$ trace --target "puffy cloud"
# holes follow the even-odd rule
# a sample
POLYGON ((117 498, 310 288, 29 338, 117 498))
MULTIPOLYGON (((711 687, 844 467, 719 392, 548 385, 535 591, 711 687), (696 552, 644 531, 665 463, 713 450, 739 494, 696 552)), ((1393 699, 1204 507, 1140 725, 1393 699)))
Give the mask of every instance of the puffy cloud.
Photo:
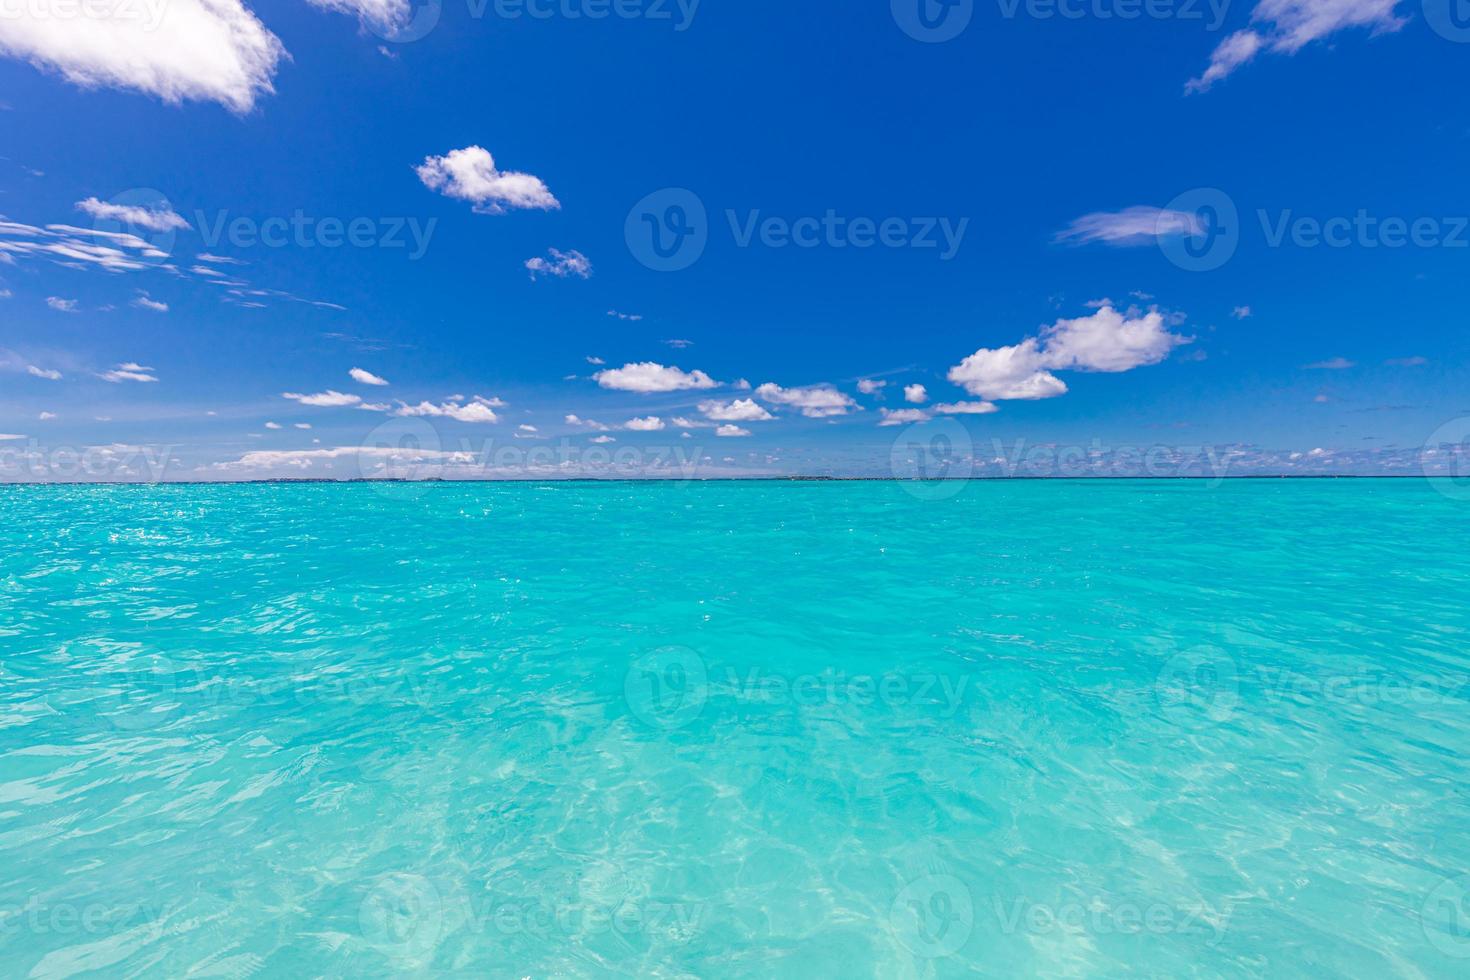
POLYGON ((1261 50, 1290 55, 1312 42, 1352 27, 1369 27, 1375 35, 1398 31, 1407 21, 1394 13, 1398 0, 1260 0, 1251 15, 1253 27, 1230 34, 1217 46, 1205 71, 1186 85, 1186 92, 1204 91, 1253 59, 1261 50))
POLYGON ((928 421, 932 417, 927 411, 920 409, 911 409, 891 410, 884 408, 880 410, 882 417, 879 425, 884 427, 928 421))
POLYGON ((454 397, 438 405, 424 400, 414 407, 401 402, 394 414, 407 417, 420 416, 450 418, 460 422, 489 424, 499 422, 498 417, 493 408, 505 404, 497 399, 488 399, 478 396, 466 403, 454 397))
POLYGON ((632 431, 659 431, 665 429, 665 424, 661 418, 654 416, 650 416, 645 418, 636 418, 628 420, 625 424, 625 428, 632 431))
POLYGON ((76 203, 76 208, 96 219, 114 221, 133 227, 138 227, 160 232, 188 229, 190 225, 182 216, 167 208, 152 208, 136 205, 120 205, 102 201, 93 196, 76 203))
POLYGON ((79 312, 77 300, 50 296, 45 301, 47 306, 54 310, 62 312, 73 313, 79 312))
POLYGON ((1156 309, 1143 314, 1136 311, 1120 312, 1109 306, 1102 306, 1092 316, 1073 319, 1061 319, 1041 332, 1049 368, 1115 373, 1162 362, 1176 346, 1190 342, 1191 338, 1171 333, 1164 314, 1156 309))
POLYGON ((766 402, 796 408, 806 417, 817 418, 843 415, 858 406, 851 397, 829 385, 817 385, 793 388, 783 388, 777 384, 768 382, 755 389, 755 396, 766 402))
POLYGON ((921 404, 927 401, 928 397, 926 389, 924 385, 915 383, 904 387, 904 397, 907 402, 915 404, 921 404))
POLYGON ((981 348, 948 371, 948 378, 971 394, 989 400, 1030 400, 1057 397, 1067 392, 1067 385, 1051 371, 1068 370, 1115 373, 1163 361, 1176 346, 1189 342, 1191 338, 1171 333, 1165 315, 1155 308, 1145 313, 1132 309, 1123 313, 1105 304, 1090 316, 1060 320, 1042 330, 1040 338, 1027 338, 1020 343, 1000 348, 981 348))
POLYGON ((280 42, 240 0, 178 0, 142 5, 121 0, 108 0, 90 15, 61 18, 37 4, 17 3, 0 20, 0 53, 28 61, 39 69, 55 72, 71 83, 85 88, 110 87, 137 90, 176 105, 185 100, 214 101, 239 114, 251 110, 260 95, 273 93, 272 79, 285 51, 280 42))
POLYGON ((138 295, 133 299, 131 304, 135 307, 161 313, 166 313, 170 310, 168 304, 163 302, 152 299, 147 292, 139 291, 138 295))
POLYGON ((589 442, 596 444, 607 444, 616 442, 616 438, 609 435, 604 434, 593 437, 589 442))
POLYGON ((882 380, 866 379, 858 380, 857 387, 859 392, 863 394, 870 395, 878 392, 886 386, 887 382, 882 380))
POLYGON ((111 370, 97 375, 101 379, 110 383, 121 383, 129 381, 143 383, 153 383, 158 381, 157 377, 152 374, 154 368, 131 362, 124 362, 111 370))
POLYGON ((1118 246, 1136 246, 1153 244, 1161 237, 1176 235, 1197 235, 1203 232, 1199 217, 1194 214, 1148 206, 1133 206, 1117 212, 1094 212, 1075 219, 1068 227, 1054 236, 1054 241, 1060 244, 1082 245, 1097 242, 1118 246))
POLYGON ((557 209, 561 206, 541 179, 531 174, 498 170, 490 153, 477 144, 439 156, 430 156, 414 170, 426 187, 452 198, 472 202, 475 212, 486 214, 502 214, 511 209, 557 209))
POLYGON ((1304 365, 1304 369, 1321 370, 1344 370, 1352 368, 1356 366, 1355 362, 1343 357, 1339 356, 1325 360, 1304 365))
POLYGON ((746 437, 752 434, 749 430, 743 428, 732 424, 719 425, 715 433, 717 437, 746 437))
POLYGON ((767 421, 775 417, 751 399, 739 399, 728 402, 710 400, 700 402, 698 407, 701 413, 711 420, 726 422, 751 421, 767 421))
POLYGON ((338 392, 330 389, 325 392, 313 394, 283 393, 281 397, 291 400, 296 401, 303 405, 314 407, 343 407, 359 405, 363 400, 358 395, 338 392))
POLYGON ((589 259, 577 250, 571 250, 565 253, 555 248, 549 248, 548 253, 549 258, 535 257, 527 260, 524 264, 526 269, 530 271, 533 281, 539 275, 549 275, 559 278, 575 277, 586 279, 591 275, 592 267, 589 259))
POLYGON ((357 367, 352 367, 349 372, 350 377, 355 381, 361 384, 373 386, 385 386, 389 385, 389 381, 364 369, 357 367))
POLYGON ((1045 369, 1046 360, 1035 338, 1029 338, 1019 344, 990 349, 981 348, 948 371, 948 380, 963 387, 971 394, 987 399, 1034 400, 1060 396, 1068 392, 1065 383, 1045 369))
POLYGON ((643 393, 652 393, 714 388, 718 385, 710 376, 698 370, 687 373, 675 366, 666 366, 653 362, 626 363, 622 368, 601 371, 592 376, 602 388, 643 393))

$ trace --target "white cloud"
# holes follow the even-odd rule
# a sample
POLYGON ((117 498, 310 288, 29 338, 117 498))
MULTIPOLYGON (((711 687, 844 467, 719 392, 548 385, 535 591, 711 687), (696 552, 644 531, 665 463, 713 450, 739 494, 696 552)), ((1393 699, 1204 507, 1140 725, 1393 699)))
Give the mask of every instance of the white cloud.
POLYGON ((681 350, 689 348, 694 345, 693 341, 679 338, 664 340, 664 343, 672 348, 681 350))
POLYGON ((294 423, 293 427, 299 430, 308 430, 312 429, 312 425, 308 423, 294 423))
POLYGON ((315 407, 342 407, 358 405, 362 400, 358 395, 348 394, 329 389, 325 392, 313 394, 283 393, 282 397, 291 400, 296 401, 303 405, 315 407))
POLYGON ((29 374, 36 377, 48 380, 60 380, 62 376, 61 372, 51 369, 43 369, 34 365, 29 365, 26 369, 29 374))
POLYGON ((625 424, 625 428, 632 431, 659 431, 665 429, 665 424, 662 419, 656 416, 650 416, 645 418, 636 418, 628 420, 625 424))
POLYGON ((139 291, 138 295, 132 301, 132 306, 142 309, 150 310, 155 312, 166 313, 170 310, 168 304, 160 301, 153 300, 147 292, 139 291))
POLYGON ((965 388, 969 393, 987 399, 1035 400, 1060 396, 1068 392, 1065 383, 1045 369, 1045 359, 1035 338, 1029 338, 1019 344, 990 349, 981 348, 948 371, 948 380, 965 388))
POLYGON ((280 424, 273 421, 269 421, 265 424, 265 428, 271 430, 279 430, 283 428, 280 424))
POLYGON ((857 387, 859 392, 866 395, 870 395, 875 393, 886 387, 887 382, 882 380, 866 379, 858 380, 857 387))
POLYGON ((505 404, 497 399, 486 399, 476 395, 473 400, 467 403, 452 399, 439 404, 423 401, 413 407, 402 402, 394 414, 407 417, 419 416, 444 417, 467 423, 491 424, 500 421, 492 407, 505 404))
POLYGON ((518 426, 518 431, 529 433, 535 433, 539 431, 536 426, 528 424, 522 424, 518 426))
POLYGON ((559 278, 575 277, 586 279, 590 277, 592 269, 590 260, 576 249, 564 253, 554 247, 548 250, 549 258, 535 257, 527 260, 524 264, 526 269, 530 271, 533 281, 539 275, 549 275, 559 278))
POLYGON ((1339 356, 1326 360, 1303 365, 1305 369, 1320 370, 1343 370, 1352 368, 1356 366, 1355 362, 1339 356))
POLYGON ((245 263, 238 259, 207 253, 201 253, 196 256, 196 260, 200 262, 207 262, 213 264, 223 264, 240 265, 245 263))
POLYGON ((892 410, 883 407, 880 411, 882 418, 879 425, 885 427, 927 421, 932 417, 927 411, 920 409, 910 409, 892 410))
POLYGON ((594 437, 589 441, 595 444, 606 444, 616 442, 616 438, 605 434, 594 437))
POLYGON ((608 310, 606 315, 625 321, 641 321, 644 317, 640 314, 629 314, 620 312, 616 310, 608 310))
POLYGON ((249 112, 258 96, 273 93, 272 79, 285 50, 279 41, 240 0, 170 0, 166 3, 142 4, 112 0, 86 16, 61 17, 42 4, 16 3, 0 21, 0 53, 28 61, 39 69, 56 72, 71 83, 85 88, 110 87, 138 90, 175 105, 185 100, 215 101, 237 113, 249 112))
POLYGON ((1236 306, 1231 314, 1233 318, 1240 320, 1248 318, 1252 316, 1252 311, 1249 305, 1236 306))
MULTIPOLYGON (((0 299, 9 299, 13 297, 13 293, 8 289, 4 288, 0 288, 0 299)), ((8 259, 8 255, 4 257, 8 259)), ((0 255, 4 255, 1 252, 0 255)))
POLYGON ((940 414, 990 414, 999 411, 998 406, 991 402, 987 401, 970 402, 960 401, 961 402, 937 404, 933 406, 933 411, 940 414))
POLYGON ((752 434, 749 430, 743 428, 732 424, 726 424, 718 427, 715 433, 717 437, 746 437, 752 434))
POLYGON ((711 400, 700 402, 698 407, 701 413, 711 420, 726 422, 749 421, 765 421, 773 419, 773 415, 750 399, 740 399, 727 402, 711 400))
POLYGON ((0 220, 0 262, 14 264, 16 257, 43 257, 70 268, 83 268, 87 265, 95 265, 111 272, 138 271, 167 258, 167 254, 146 241, 131 234, 60 224, 50 224, 43 228, 0 220))
POLYGON ((1401 358, 1395 358, 1385 361, 1386 366, 1401 367, 1416 367, 1423 366, 1429 363, 1428 358, 1421 356, 1412 356, 1401 358))
POLYGON ((1075 219, 1068 227, 1054 236, 1056 243, 1080 245, 1098 242, 1118 246, 1136 246, 1152 244, 1160 238, 1175 235, 1197 235, 1203 232, 1199 217, 1194 214, 1148 206, 1133 206, 1117 212, 1094 212, 1075 219))
POLYGON ((307 0, 311 5, 322 9, 356 16, 362 26, 367 27, 382 37, 392 38, 410 22, 415 8, 407 0, 307 0))
POLYGON ((564 418, 565 423, 569 426, 590 428, 596 431, 607 431, 610 427, 598 421, 588 419, 584 419, 574 414, 567 414, 564 418))
POLYGON ((1398 0, 1260 0, 1250 16, 1254 27, 1231 34, 1217 46, 1205 71, 1186 85, 1187 92, 1203 91, 1249 62, 1262 50, 1290 56, 1312 42, 1349 28, 1369 27, 1374 35, 1399 31, 1407 21, 1394 13, 1398 0))
POLYGON ((587 363, 594 366, 602 366, 606 363, 603 358, 589 355, 585 357, 587 363))
POLYGON ((798 408, 805 417, 816 418, 844 415, 850 410, 859 407, 851 397, 829 385, 817 385, 786 389, 774 383, 767 382, 755 389, 755 396, 766 402, 798 408))
POLYGON ((541 179, 530 174, 498 171, 491 153, 477 145, 454 150, 443 156, 430 156, 414 170, 426 187, 452 198, 472 202, 476 213, 503 214, 509 209, 556 209, 561 206, 541 179))
POLYGON ((915 383, 904 387, 904 397, 907 402, 915 404, 921 404, 927 401, 928 395, 924 385, 915 383))
POLYGON ((38 416, 38 420, 45 421, 53 420, 57 418, 57 414, 47 411, 42 411, 38 416))
POLYGON ((99 378, 110 383, 120 383, 128 381, 143 383, 153 383, 158 381, 157 377, 152 374, 154 368, 131 362, 126 362, 118 365, 112 370, 98 374, 99 378))
POLYGON ((355 381, 361 384, 373 386, 385 386, 389 385, 389 381, 364 369, 357 367, 352 367, 349 372, 350 377, 355 381))
POLYGON ((96 219, 116 221, 127 225, 161 232, 186 229, 190 227, 187 221, 171 209, 121 205, 101 201, 94 196, 75 203, 75 208, 96 219))
POLYGON ((628 363, 619 368, 599 372, 592 376, 602 388, 643 393, 652 393, 694 389, 706 389, 716 387, 717 383, 704 372, 697 370, 687 373, 675 366, 666 366, 653 362, 628 363))
POLYGON ((12 441, 25 439, 26 435, 20 434, 0 433, 0 441, 12 441))
POLYGON ((71 313, 79 312, 78 307, 78 301, 74 299, 68 299, 51 296, 46 298, 46 305, 52 309, 57 311, 71 313))
POLYGON ((1042 330, 1040 338, 1028 338, 1016 345, 977 351, 949 370, 948 378, 973 395, 992 400, 1030 400, 1056 397, 1067 393, 1067 385, 1052 373, 1053 369, 1116 373, 1163 361, 1175 347, 1191 339, 1170 332, 1164 314, 1156 309, 1143 313, 1133 309, 1123 313, 1106 304, 1088 317, 1061 319, 1042 330))

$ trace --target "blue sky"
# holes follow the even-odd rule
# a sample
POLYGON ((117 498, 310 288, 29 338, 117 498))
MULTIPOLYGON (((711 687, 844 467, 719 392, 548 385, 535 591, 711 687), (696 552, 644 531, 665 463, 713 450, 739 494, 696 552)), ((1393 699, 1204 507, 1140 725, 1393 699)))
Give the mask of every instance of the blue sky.
POLYGON ((964 470, 991 473, 1022 446, 1082 447, 1098 467, 1120 451, 1165 447, 1176 461, 1216 452, 1232 472, 1420 472, 1426 443, 1460 442, 1466 398, 1469 110, 1462 95, 1470 25, 1439 4, 1357 0, 1205 4, 1103 0, 1065 6, 996 0, 946 8, 913 0, 832 6, 557 0, 530 17, 521 3, 269 2, 106 0, 87 18, 47 0, 2 0, 0 35, 0 428, 5 480, 77 477, 69 451, 107 478, 233 479, 272 476, 599 474, 614 450, 636 475, 665 475, 669 460, 708 476, 758 473, 888 474, 906 444, 957 446, 964 470))

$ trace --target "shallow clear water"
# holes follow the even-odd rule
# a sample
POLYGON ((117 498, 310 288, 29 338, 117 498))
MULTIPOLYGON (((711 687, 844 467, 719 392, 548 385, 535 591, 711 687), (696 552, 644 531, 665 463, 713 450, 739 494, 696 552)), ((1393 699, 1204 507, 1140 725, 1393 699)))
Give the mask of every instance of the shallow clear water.
POLYGON ((1470 507, 1418 481, 984 482, 943 498, 894 483, 339 485, 0 488, 0 976, 1120 976, 1463 976, 1470 972, 1470 685, 1470 507))

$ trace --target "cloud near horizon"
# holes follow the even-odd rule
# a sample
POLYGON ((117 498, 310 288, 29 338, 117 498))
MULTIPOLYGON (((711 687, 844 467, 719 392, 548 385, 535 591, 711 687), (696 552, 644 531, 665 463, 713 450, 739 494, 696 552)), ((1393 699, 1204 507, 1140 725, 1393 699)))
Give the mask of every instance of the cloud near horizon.
POLYGON ((1001 348, 981 348, 948 371, 947 378, 971 394, 989 400, 1039 400, 1067 394, 1068 386, 1051 372, 1061 370, 1108 373, 1117 373, 1162 362, 1176 346, 1191 342, 1191 338, 1169 332, 1166 316, 1155 307, 1146 313, 1133 309, 1121 313, 1110 305, 1103 305, 1091 316, 1059 320, 1042 330, 1040 335, 1001 348))
POLYGON ((719 384, 703 371, 697 370, 687 373, 675 366, 666 366, 653 362, 627 363, 620 368, 606 370, 595 373, 592 377, 602 388, 642 393, 659 393, 685 390, 716 388, 719 384))

